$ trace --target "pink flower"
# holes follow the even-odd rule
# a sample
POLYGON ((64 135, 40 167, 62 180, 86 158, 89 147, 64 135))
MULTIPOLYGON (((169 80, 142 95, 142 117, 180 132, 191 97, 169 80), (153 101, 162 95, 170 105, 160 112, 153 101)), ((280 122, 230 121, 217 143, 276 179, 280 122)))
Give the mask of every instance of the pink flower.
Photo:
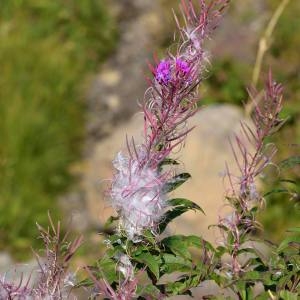
POLYGON ((180 77, 184 77, 184 78, 190 73, 191 69, 191 68, 187 61, 185 61, 179 58, 177 58, 176 61, 176 72, 180 77))
POLYGON ((181 26, 175 16, 180 36, 176 53, 168 52, 167 56, 158 63, 156 67, 149 66, 154 78, 148 80, 150 85, 145 94, 142 107, 144 116, 144 139, 140 146, 133 143, 127 143, 128 155, 119 153, 113 163, 117 171, 113 179, 110 193, 113 205, 119 213, 120 219, 120 226, 127 234, 130 239, 136 240, 145 228, 155 231, 167 204, 167 197, 163 187, 175 170, 171 167, 166 171, 161 168, 161 164, 171 153, 174 148, 184 142, 187 135, 192 129, 188 125, 188 121, 198 110, 198 87, 202 80, 202 72, 205 68, 207 57, 202 47, 204 41, 215 26, 223 9, 227 2, 223 0, 206 5, 204 0, 199 0, 201 11, 197 14, 192 1, 182 0, 183 26, 181 26))
POLYGON ((191 70, 191 68, 188 62, 180 58, 176 58, 175 60, 166 59, 161 61, 160 62, 157 67, 155 73, 155 78, 159 84, 163 85, 167 85, 171 82, 176 89, 176 84, 178 87, 183 85, 183 81, 187 80, 191 70))
POLYGON ((170 60, 162 60, 158 65, 156 69, 155 79, 161 84, 167 85, 170 82, 171 78, 171 65, 170 60))

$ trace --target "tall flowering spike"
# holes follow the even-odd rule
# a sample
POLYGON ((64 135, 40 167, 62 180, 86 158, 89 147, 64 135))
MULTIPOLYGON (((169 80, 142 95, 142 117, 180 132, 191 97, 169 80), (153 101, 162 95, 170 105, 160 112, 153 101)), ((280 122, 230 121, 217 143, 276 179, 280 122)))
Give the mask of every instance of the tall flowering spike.
POLYGON ((51 228, 45 229, 38 225, 38 228, 40 232, 40 237, 43 241, 45 249, 45 256, 42 260, 36 253, 39 268, 37 270, 38 274, 36 281, 30 284, 31 275, 24 283, 22 275, 19 282, 17 283, 7 281, 5 277, 0 278, 0 300, 4 299, 27 300, 31 299, 38 300, 47 299, 51 300, 62 299, 71 299, 70 291, 75 285, 75 276, 68 271, 70 261, 80 245, 82 241, 82 237, 76 239, 72 242, 67 241, 67 233, 63 236, 61 236, 60 227, 60 223, 55 227, 49 214, 48 216, 51 228))
MULTIPOLYGON (((245 124, 242 124, 242 130, 243 136, 236 138, 237 149, 239 149, 241 154, 241 159, 237 162, 240 168, 241 175, 238 181, 239 189, 239 197, 246 197, 248 203, 251 197, 253 200, 254 198, 259 199, 254 195, 258 195, 255 185, 255 179, 271 161, 276 152, 274 145, 266 145, 265 142, 266 138, 273 134, 282 125, 284 121, 279 118, 279 114, 282 108, 282 98, 283 90, 282 85, 274 81, 270 71, 265 87, 263 98, 259 101, 260 98, 257 92, 251 96, 254 103, 254 112, 252 118, 255 129, 253 130, 245 124), (246 140, 248 144, 242 142, 246 140)), ((251 207, 249 202, 246 206, 251 207)))
POLYGON ((271 163, 277 149, 273 144, 266 144, 266 139, 275 132, 277 131, 284 121, 279 118, 279 114, 282 108, 282 97, 283 91, 282 86, 274 81, 270 71, 263 97, 257 92, 250 94, 252 100, 254 104, 253 120, 254 128, 252 128, 245 123, 241 123, 241 135, 235 137, 235 144, 231 143, 232 149, 239 171, 239 176, 233 176, 228 172, 228 176, 231 187, 227 198, 234 209, 231 216, 221 219, 219 223, 221 230, 227 229, 232 236, 230 243, 234 245, 231 255, 232 257, 231 272, 238 277, 241 271, 243 271, 238 258, 238 254, 249 232, 254 229, 260 229, 260 224, 256 221, 255 210, 260 207, 263 202, 263 198, 259 193, 255 183, 256 177, 262 173, 265 167, 271 163))
POLYGON ((202 44, 216 26, 222 11, 227 4, 228 0, 220 0, 212 1, 207 6, 204 0, 200 0, 197 9, 191 2, 182 0, 181 9, 183 16, 184 24, 180 25, 175 15, 175 20, 177 24, 180 38, 177 42, 178 46, 175 53, 168 52, 167 56, 158 62, 155 67, 149 66, 154 78, 149 80, 150 85, 145 94, 142 107, 144 115, 144 140, 141 145, 137 145, 133 142, 128 144, 128 155, 119 153, 114 161, 116 172, 111 185, 110 193, 113 205, 120 215, 120 227, 126 231, 129 239, 136 240, 145 228, 155 231, 167 204, 167 198, 163 187, 175 171, 162 172, 159 166, 177 145, 183 143, 187 135, 192 129, 188 127, 187 122, 198 110, 198 86, 202 80, 202 74, 207 62, 207 55, 202 44))
POLYGON ((39 269, 39 275, 35 286, 32 290, 32 299, 64 299, 70 296, 70 289, 75 285, 74 278, 75 276, 68 270, 70 262, 75 253, 82 243, 82 237, 76 238, 73 242, 67 241, 68 233, 61 235, 60 226, 60 222, 55 226, 49 214, 50 228, 45 229, 38 225, 39 232, 45 248, 45 259, 42 260, 36 253, 39 269))

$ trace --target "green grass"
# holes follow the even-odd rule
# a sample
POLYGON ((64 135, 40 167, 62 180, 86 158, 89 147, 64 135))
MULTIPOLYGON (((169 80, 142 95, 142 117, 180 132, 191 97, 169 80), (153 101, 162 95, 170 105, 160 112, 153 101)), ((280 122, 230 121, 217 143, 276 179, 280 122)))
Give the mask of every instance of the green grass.
POLYGON ((212 64, 208 80, 204 82, 205 88, 205 93, 203 99, 203 104, 220 103, 231 103, 239 106, 243 104, 247 98, 247 92, 245 87, 245 83, 248 79, 250 74, 249 68, 243 63, 239 63, 227 57, 223 57, 212 64))
POLYGON ((66 190, 72 181, 68 169, 71 163, 79 156, 84 124, 83 84, 87 76, 105 57, 113 48, 116 37, 114 26, 108 16, 102 1, 92 0, 81 1, 37 0, 12 0, 0 2, 0 141, 0 249, 8 248, 17 256, 23 256, 24 249, 29 250, 30 245, 36 246, 39 242, 33 238, 37 233, 34 222, 47 223, 47 210, 51 210, 52 214, 59 215, 56 200, 59 195, 66 190))

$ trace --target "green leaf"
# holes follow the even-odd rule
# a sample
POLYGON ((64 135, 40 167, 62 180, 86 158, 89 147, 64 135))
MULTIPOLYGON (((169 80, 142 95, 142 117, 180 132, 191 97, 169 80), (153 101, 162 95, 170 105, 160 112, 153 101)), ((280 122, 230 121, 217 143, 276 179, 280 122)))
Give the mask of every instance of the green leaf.
POLYGON ((235 284, 234 284, 236 289, 238 290, 240 295, 241 295, 240 299, 244 299, 242 300, 246 299, 246 284, 245 282, 240 280, 240 281, 235 282, 235 284))
POLYGON ((279 246, 277 250, 278 252, 282 252, 284 250, 292 244, 298 244, 296 245, 300 246, 300 236, 291 236, 293 237, 289 237, 285 238, 279 246))
POLYGON ((82 280, 75 285, 75 288, 85 287, 89 287, 93 285, 94 283, 95 282, 91 279, 89 278, 85 278, 87 279, 82 280))
POLYGON ((257 281, 262 279, 262 273, 257 271, 249 271, 247 272, 246 272, 243 278, 244 279, 253 281, 257 281))
POLYGON ((198 210, 205 214, 202 208, 197 204, 190 200, 183 198, 176 198, 168 200, 168 204, 171 206, 178 206, 186 208, 188 210, 198 210))
POLYGON ((270 292, 263 292, 263 293, 259 295, 256 297, 255 296, 255 300, 270 300, 270 292))
POLYGON ((163 190, 164 193, 168 193, 176 189, 177 188, 189 179, 192 176, 188 173, 183 173, 176 175, 172 178, 164 185, 163 190))
POLYGON ((285 179, 283 178, 278 180, 280 181, 278 182, 283 183, 281 182, 285 183, 289 183, 295 185, 297 184, 297 181, 290 179, 285 179))
POLYGON ((119 219, 119 217, 110 216, 105 223, 103 228, 105 229, 103 230, 107 230, 112 227, 113 223, 119 219))
POLYGON ((280 294, 279 294, 282 299, 283 300, 297 300, 298 298, 298 293, 293 293, 286 290, 282 291, 281 290, 280 294))
POLYGON ((123 237, 118 234, 112 234, 114 235, 109 235, 108 240, 111 244, 118 245, 122 245, 123 243, 123 239, 124 241, 123 237))
POLYGON ((227 252, 227 248, 223 246, 218 246, 216 249, 216 253, 217 257, 220 257, 218 258, 222 257, 223 254, 227 252))
POLYGON ((210 250, 210 245, 205 241, 199 237, 197 236, 192 235, 188 236, 182 235, 175 235, 166 238, 161 241, 162 247, 176 255, 178 257, 180 257, 188 261, 192 262, 192 257, 191 252, 188 248, 194 247, 198 250, 202 247, 205 251, 210 250))
POLYGON ((291 232, 300 233, 300 227, 296 227, 292 228, 290 228, 286 231, 291 232))
POLYGON ((160 224, 159 225, 159 232, 162 233, 171 221, 189 210, 198 210, 204 213, 200 206, 199 206, 195 203, 187 199, 181 198, 175 198, 168 201, 169 205, 174 207, 165 213, 160 224))
POLYGON ((138 255, 134 256, 133 255, 133 259, 147 266, 152 273, 153 273, 157 280, 159 277, 159 260, 157 256, 154 256, 148 252, 143 252, 138 255))
MULTIPOLYGON (((109 258, 109 257, 104 256, 100 261, 98 261, 96 266, 89 266, 88 268, 91 273, 96 277, 94 278, 105 278, 110 284, 118 279, 116 271, 116 264, 114 260, 109 258)), ((76 286, 77 287, 82 287, 82 286, 86 287, 90 286, 94 284, 94 280, 90 278, 88 278, 79 282, 76 286)))
POLYGON ((144 241, 146 241, 150 243, 154 248, 158 250, 157 246, 157 242, 155 236, 152 232, 152 231, 147 229, 143 231, 143 237, 144 241))
POLYGON ((216 250, 213 245, 209 242, 203 239, 202 240, 200 239, 202 244, 203 244, 206 250, 209 251, 213 252, 214 254, 216 251, 216 250))
POLYGON ((183 236, 185 241, 186 242, 188 247, 194 247, 199 248, 203 245, 207 243, 207 242, 204 241, 199 237, 195 235, 190 235, 188 236, 183 236))
POLYGON ((167 248, 174 254, 182 257, 185 259, 191 260, 191 255, 189 251, 188 250, 188 246, 184 238, 184 236, 177 235, 175 236, 171 236, 166 238, 161 241, 162 245, 167 248))
POLYGON ((281 193, 289 193, 289 190, 288 189, 280 188, 276 188, 278 189, 274 189, 264 194, 264 197, 268 196, 272 194, 281 193))
POLYGON ((116 262, 112 259, 107 257, 103 257, 99 262, 98 260, 97 266, 99 270, 98 272, 96 271, 92 273, 96 273, 96 277, 104 278, 110 283, 117 280, 116 266, 116 262))
POLYGON ((159 165, 159 167, 161 167, 165 165, 179 165, 179 161, 178 163, 176 160, 169 158, 165 158, 159 165))
POLYGON ((113 247, 108 249, 106 253, 108 257, 113 258, 117 256, 118 256, 124 252, 124 249, 122 245, 113 245, 113 247))
MULTIPOLYGON (((249 247, 245 247, 243 248, 242 248, 237 251, 238 255, 243 254, 243 253, 250 254, 250 253, 255 255, 255 257, 258 256, 258 253, 256 249, 254 248, 249 247)), ((251 257, 253 257, 252 255, 251 257)))
POLYGON ((279 167, 282 169, 288 169, 292 168, 296 165, 299 165, 300 163, 300 156, 291 156, 293 157, 289 157, 289 158, 284 160, 279 163, 279 167))
POLYGON ((181 208, 174 208, 174 209, 167 211, 164 215, 160 224, 159 225, 159 232, 161 233, 165 230, 167 226, 171 221, 187 211, 187 209, 181 208))
POLYGON ((188 280, 179 280, 181 281, 171 282, 166 285, 166 292, 170 295, 174 295, 172 296, 179 295, 192 295, 190 291, 189 290, 190 285, 188 280))
POLYGON ((219 274, 216 272, 210 272, 208 279, 211 280, 215 281, 220 287, 224 287, 224 286, 228 285, 228 281, 227 277, 224 277, 224 275, 219 274))
POLYGON ((128 249, 128 251, 130 255, 131 256, 136 257, 143 253, 144 252, 149 252, 148 247, 147 249, 147 245, 143 244, 140 244, 136 246, 130 254, 130 250, 132 249, 128 249))
POLYGON ((159 289, 155 286, 151 284, 147 285, 138 285, 136 294, 140 296, 138 299, 140 299, 140 297, 147 296, 147 298, 141 298, 144 299, 158 299, 160 294, 160 293, 159 289), (151 298, 148 297, 150 296, 151 298))
POLYGON ((275 287, 275 291, 278 283, 278 279, 274 278, 274 275, 267 272, 267 270, 262 270, 261 267, 259 271, 262 275, 263 273, 263 278, 262 282, 265 288, 265 290, 274 290, 275 287))
POLYGON ((183 258, 179 256, 176 256, 172 254, 171 254, 166 253, 162 255, 162 266, 161 268, 163 273, 181 272, 190 272, 190 271, 192 268, 192 264, 190 261, 183 258))

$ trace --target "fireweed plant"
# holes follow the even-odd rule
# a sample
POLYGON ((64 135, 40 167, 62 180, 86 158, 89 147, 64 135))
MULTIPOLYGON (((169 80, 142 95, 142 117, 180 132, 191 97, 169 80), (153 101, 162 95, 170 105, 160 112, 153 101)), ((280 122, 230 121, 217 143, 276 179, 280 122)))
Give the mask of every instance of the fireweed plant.
MULTIPOLYGON (((61 230, 60 222, 55 226, 49 214, 49 227, 46 229, 37 224, 38 229, 40 234, 39 237, 42 241, 44 245, 44 250, 41 258, 38 253, 34 252, 38 265, 37 270, 33 271, 29 278, 24 278, 21 273, 21 279, 11 281, 6 279, 6 275, 0 277, 0 299, 16 299, 20 300, 31 299, 47 299, 51 300, 58 299, 77 299, 71 295, 71 289, 76 283, 75 278, 75 274, 69 271, 70 262, 73 256, 82 243, 82 236, 75 238, 72 242, 68 240, 69 233, 62 235, 61 230)), ((18 272, 16 271, 16 276, 18 272)))
MULTIPOLYGON (((262 229, 256 218, 257 212, 266 206, 266 200, 257 187, 257 179, 271 165, 280 173, 280 164, 275 165, 272 160, 276 152, 276 146, 268 142, 270 138, 285 122, 280 118, 283 90, 281 84, 275 82, 270 71, 263 92, 248 91, 254 107, 251 124, 241 123, 241 132, 230 141, 238 172, 234 175, 230 170, 230 166, 226 165, 226 175, 229 187, 226 193, 227 204, 231 206, 231 214, 220 219, 217 225, 221 233, 216 247, 199 236, 169 235, 166 231, 168 224, 185 212, 191 210, 203 212, 200 206, 185 198, 170 198, 169 194, 191 177, 188 173, 177 173, 179 162, 172 157, 173 150, 181 147, 192 128, 188 126, 188 121, 199 109, 198 87, 202 82, 208 61, 208 55, 204 48, 204 44, 218 24, 228 1, 224 0, 207 1, 199 0, 197 7, 192 1, 181 0, 182 24, 175 14, 178 34, 174 47, 167 52, 166 57, 149 64, 151 76, 146 80, 150 83, 141 106, 144 118, 143 141, 138 145, 133 138, 126 138, 126 151, 120 151, 113 161, 115 172, 108 194, 117 213, 117 217, 110 217, 106 225, 112 233, 107 235, 105 254, 94 265, 84 268, 89 277, 76 284, 77 288, 84 287, 89 293, 91 299, 127 300, 132 299, 166 299, 171 296, 193 294, 193 288, 201 289, 202 299, 299 299, 300 265, 299 228, 290 229, 291 233, 280 245, 275 245, 258 238, 256 233, 262 229), (209 281, 215 283, 215 291, 208 293, 202 284, 209 281)), ((4 277, 0 280, 0 294, 3 299, 64 299, 71 295, 71 288, 75 285, 68 271, 69 260, 81 243, 81 238, 71 243, 60 237, 59 228, 55 228, 50 218, 51 231, 39 228, 46 250, 44 261, 40 259, 40 270, 37 284, 13 284, 6 281, 4 277)), ((299 164, 299 156, 284 161, 290 166, 299 164)))
MULTIPOLYGON (((253 233, 261 229, 256 217, 257 212, 264 206, 265 200, 256 186, 257 177, 263 173, 266 167, 272 165, 272 159, 276 152, 276 146, 268 142, 268 138, 278 130, 284 122, 279 115, 282 108, 282 86, 274 81, 270 72, 263 92, 248 91, 254 106, 252 118, 254 124, 241 123, 241 134, 235 136, 231 143, 239 174, 232 174, 226 165, 229 188, 225 199, 232 208, 231 215, 221 218, 216 226, 220 229, 222 239, 218 246, 214 247, 200 237, 177 235, 161 237, 167 226, 172 220, 188 210, 202 210, 198 205, 185 198, 169 199, 169 193, 185 182, 191 176, 187 173, 177 174, 176 168, 179 162, 172 158, 172 150, 183 144, 188 134, 192 129, 188 125, 188 121, 198 110, 198 88, 202 81, 208 59, 204 46, 205 41, 216 27, 228 2, 224 0, 212 1, 208 4, 201 0, 197 9, 191 1, 181 1, 181 8, 183 25, 180 25, 179 18, 175 17, 179 35, 174 46, 163 59, 155 61, 155 65, 148 64, 152 75, 148 80, 149 85, 141 106, 144 118, 143 142, 137 145, 133 138, 127 141, 127 152, 119 152, 113 162, 116 171, 109 192, 112 205, 117 210, 118 216, 110 218, 109 225, 114 224, 115 234, 109 235, 106 241, 107 251, 103 258, 98 261, 97 265, 87 270, 92 280, 83 282, 84 285, 92 284, 94 294, 109 299, 164 299, 172 295, 192 294, 191 288, 200 286, 205 280, 213 280, 220 288, 219 297, 243 299, 280 299, 294 299, 299 292, 300 269, 299 238, 291 236, 278 247, 267 243, 268 250, 260 250, 264 240, 255 241, 253 233), (170 274, 169 280, 161 280, 170 274)), ((214 295, 206 295, 206 298, 218 298, 218 292, 214 295)))

